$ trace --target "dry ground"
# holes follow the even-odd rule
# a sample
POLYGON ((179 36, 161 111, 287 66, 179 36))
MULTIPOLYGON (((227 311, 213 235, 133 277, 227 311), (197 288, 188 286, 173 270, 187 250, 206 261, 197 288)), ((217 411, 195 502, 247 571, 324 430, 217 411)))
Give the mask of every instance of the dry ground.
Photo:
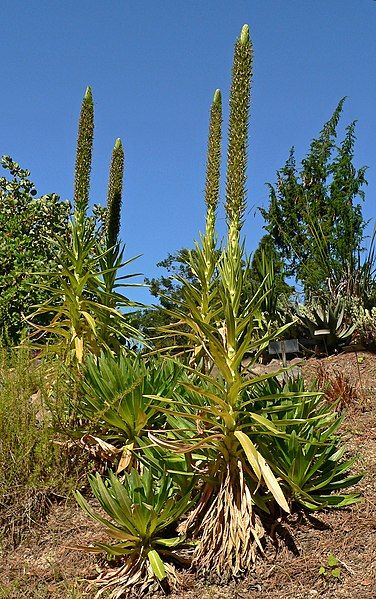
MULTIPOLYGON (((269 548, 266 560, 260 560, 252 577, 244 581, 225 586, 206 585, 194 579, 193 575, 185 575, 186 587, 179 594, 171 595, 171 599, 373 599, 376 594, 376 355, 361 353, 357 357, 353 354, 344 354, 319 361, 328 368, 348 373, 354 384, 358 382, 360 373, 363 398, 359 404, 350 408, 342 429, 349 453, 359 455, 356 470, 365 472, 365 477, 358 486, 363 495, 363 501, 350 509, 322 512, 310 521, 296 516, 291 518, 285 532, 287 538, 290 534, 294 541, 295 547, 281 543, 278 552, 269 548), (326 566, 329 553, 336 556, 340 569, 340 578, 319 575, 320 566, 326 566)), ((72 501, 67 502, 53 505, 45 523, 35 526, 30 534, 16 550, 4 552, 0 561, 0 599, 92 599, 96 593, 92 590, 84 590, 88 587, 81 579, 96 577, 97 558, 73 551, 69 547, 84 544, 101 537, 100 527, 87 519, 72 501)), ((309 378, 313 376, 319 360, 310 359, 303 368, 303 373, 309 378)))

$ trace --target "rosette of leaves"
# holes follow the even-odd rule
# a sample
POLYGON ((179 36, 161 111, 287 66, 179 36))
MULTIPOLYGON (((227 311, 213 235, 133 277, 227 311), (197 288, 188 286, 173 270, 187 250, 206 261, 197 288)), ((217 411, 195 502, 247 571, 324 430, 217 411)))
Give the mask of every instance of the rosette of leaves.
POLYGON ((359 493, 342 494, 341 491, 357 484, 363 475, 354 475, 349 472, 357 458, 343 459, 346 451, 338 432, 343 420, 336 409, 336 405, 325 401, 322 393, 314 390, 305 392, 303 378, 290 379, 285 383, 273 378, 266 381, 262 381, 255 385, 249 392, 252 409, 256 409, 276 427, 283 430, 285 434, 273 437, 266 435, 256 436, 256 441, 262 453, 274 471, 283 481, 281 485, 285 494, 293 501, 310 510, 345 507, 359 501, 359 493))
POLYGON ((346 315, 346 304, 343 298, 333 298, 324 296, 315 298, 305 306, 298 306, 295 311, 299 321, 309 333, 311 337, 318 340, 324 338, 327 349, 333 349, 346 342, 350 342, 356 327, 356 323, 349 324, 346 315))
POLYGON ((81 388, 82 392, 79 408, 80 413, 88 420, 85 427, 89 432, 115 444, 122 452, 119 466, 121 470, 135 464, 134 450, 140 446, 142 437, 147 437, 147 430, 164 426, 164 417, 157 411, 148 395, 157 393, 162 396, 169 396, 173 393, 181 368, 169 360, 163 360, 153 357, 146 359, 142 356, 123 351, 117 356, 108 350, 103 350, 98 358, 89 354, 82 371, 81 388))
POLYGON ((153 478, 150 470, 145 468, 142 473, 132 470, 124 476, 122 480, 110 472, 108 480, 103 481, 98 473, 89 477, 90 486, 101 507, 108 517, 104 517, 95 511, 87 501, 79 492, 74 493, 81 508, 93 519, 103 524, 106 532, 115 542, 111 544, 97 542, 92 547, 80 547, 83 551, 96 552, 105 552, 108 556, 119 558, 121 565, 99 576, 96 582, 103 591, 109 591, 109 597, 116 598, 127 593, 142 596, 148 592, 171 588, 177 585, 178 577, 172 562, 179 559, 179 550, 189 548, 184 535, 176 533, 176 524, 183 515, 192 505, 191 489, 180 495, 169 475, 164 474, 157 479, 153 478))

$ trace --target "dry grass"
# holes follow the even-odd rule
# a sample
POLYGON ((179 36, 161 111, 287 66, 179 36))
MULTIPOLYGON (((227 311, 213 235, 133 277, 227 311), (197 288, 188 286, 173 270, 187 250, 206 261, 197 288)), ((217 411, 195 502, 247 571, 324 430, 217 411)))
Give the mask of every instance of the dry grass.
POLYGON ((330 370, 320 363, 317 368, 317 384, 319 389, 324 391, 326 400, 331 403, 336 403, 338 411, 350 406, 356 406, 360 404, 362 397, 359 388, 359 382, 355 385, 351 382, 350 377, 339 370, 330 370))

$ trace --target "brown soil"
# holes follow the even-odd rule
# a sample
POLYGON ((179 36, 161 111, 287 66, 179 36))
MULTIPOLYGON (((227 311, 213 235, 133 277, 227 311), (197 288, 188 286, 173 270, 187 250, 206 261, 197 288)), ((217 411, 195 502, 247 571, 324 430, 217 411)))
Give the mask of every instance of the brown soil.
POLYGON ((340 354, 320 359, 312 358, 303 362, 302 371, 304 378, 311 380, 316 377, 319 366, 333 374, 338 373, 344 373, 351 383, 367 396, 376 394, 376 355, 368 352, 345 352, 340 354))
MULTIPOLYGON (((340 370, 348 375, 354 383, 358 383, 360 371, 363 397, 359 404, 350 407, 342 429, 349 453, 360 456, 355 469, 366 474, 358 486, 363 495, 363 501, 349 509, 321 512, 309 521, 301 516, 292 516, 285 530, 286 538, 289 532, 293 540, 289 548, 282 541, 277 552, 270 549, 265 560, 259 560, 253 576, 246 580, 224 586, 205 584, 188 574, 184 574, 185 588, 180 593, 171 595, 171 599, 367 599, 374 599, 376 593, 376 355, 359 352, 358 357, 354 354, 343 354, 320 360, 310 359, 303 365, 303 373, 308 378, 314 378, 319 363, 333 371, 340 370), (326 566, 329 554, 336 556, 340 570, 340 579, 319 574, 320 566, 326 566)), ((74 546, 86 544, 101 537, 101 527, 88 520, 71 500, 66 503, 53 506, 46 521, 35 528, 16 550, 5 552, 0 563, 0 599, 84 599, 93 599, 96 591, 88 590, 83 578, 95 578, 98 569, 98 557, 72 550, 74 546)))

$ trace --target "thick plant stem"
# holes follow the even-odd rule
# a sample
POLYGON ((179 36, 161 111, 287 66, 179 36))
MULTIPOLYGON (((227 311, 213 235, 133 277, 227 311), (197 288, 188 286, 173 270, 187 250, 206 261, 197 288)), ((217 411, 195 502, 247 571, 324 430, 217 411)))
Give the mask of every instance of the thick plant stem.
POLYGON ((242 226, 246 203, 246 177, 248 134, 248 127, 250 100, 250 92, 252 57, 252 48, 249 36, 249 25, 244 25, 235 46, 232 74, 232 82, 230 98, 230 109, 228 143, 226 193, 226 204, 227 222, 229 229, 228 234, 229 244, 233 246, 239 242, 239 233, 242 226))
POLYGON ((120 230, 121 218, 122 191, 124 171, 124 152, 121 140, 118 138, 115 143, 112 154, 109 177, 107 200, 107 215, 106 226, 107 250, 117 244, 120 230))
POLYGON ((214 244, 216 214, 219 198, 220 176, 221 146, 222 105, 221 97, 221 93, 218 88, 214 94, 210 115, 207 160, 206 175, 205 200, 207 209, 206 222, 206 237, 213 248, 214 244))
POLYGON ((87 87, 82 103, 79 122, 75 169, 74 196, 74 205, 75 213, 83 218, 86 213, 89 201, 90 180, 94 127, 94 109, 91 88, 87 87))

